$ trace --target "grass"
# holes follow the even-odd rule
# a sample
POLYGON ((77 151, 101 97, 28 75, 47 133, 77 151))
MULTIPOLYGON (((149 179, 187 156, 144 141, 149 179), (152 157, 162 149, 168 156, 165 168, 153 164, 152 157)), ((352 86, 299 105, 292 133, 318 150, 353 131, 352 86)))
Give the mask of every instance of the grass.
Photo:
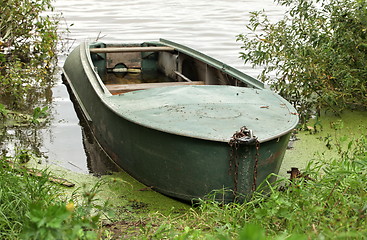
POLYGON ((24 178, 9 167, 9 164, 2 159, 0 169, 0 212, 1 216, 0 221, 0 237, 3 239, 11 239, 15 236, 17 236, 22 229, 24 218, 28 211, 29 204, 36 201, 40 201, 42 203, 53 200, 51 198, 47 199, 40 199, 44 192, 48 192, 50 190, 48 186, 45 185, 45 181, 32 181, 32 178, 24 178))
POLYGON ((99 221, 106 206, 97 203, 96 195, 99 190, 99 183, 90 189, 77 189, 69 198, 65 195, 62 188, 49 182, 47 170, 43 172, 44 177, 33 177, 25 170, 21 168, 13 169, 6 160, 4 156, 0 161, 0 239, 88 239, 97 239, 99 235, 99 221))

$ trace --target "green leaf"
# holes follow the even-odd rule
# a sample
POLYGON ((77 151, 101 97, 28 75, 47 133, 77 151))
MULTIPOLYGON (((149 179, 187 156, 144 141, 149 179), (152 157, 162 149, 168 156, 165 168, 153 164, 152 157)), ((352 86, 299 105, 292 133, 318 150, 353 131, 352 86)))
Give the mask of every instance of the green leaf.
POLYGON ((239 240, 266 240, 267 238, 265 234, 265 230, 261 227, 258 225, 251 223, 247 224, 246 224, 239 234, 239 240))

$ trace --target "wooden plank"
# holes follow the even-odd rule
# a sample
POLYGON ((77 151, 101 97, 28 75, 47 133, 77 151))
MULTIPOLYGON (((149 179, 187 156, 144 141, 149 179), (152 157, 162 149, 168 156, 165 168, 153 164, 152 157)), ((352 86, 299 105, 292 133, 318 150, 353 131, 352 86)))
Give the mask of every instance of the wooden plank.
POLYGON ((167 51, 174 51, 174 48, 170 47, 110 47, 108 48, 91 48, 90 51, 92 53, 114 53, 133 52, 148 52, 167 51))
POLYGON ((106 85, 107 89, 112 93, 110 94, 117 94, 124 93, 132 91, 148 89, 153 88, 170 86, 185 85, 204 85, 204 81, 194 81, 190 82, 167 82, 151 83, 131 84, 108 84, 106 85))
POLYGON ((184 80, 188 82, 192 82, 192 80, 191 80, 185 76, 181 73, 177 71, 174 71, 174 73, 175 73, 179 76, 184 80))
POLYGON ((109 68, 113 68, 118 64, 122 63, 123 64, 128 68, 141 68, 141 53, 139 52, 126 52, 122 54, 120 53, 106 53, 106 67, 109 68))
POLYGON ((46 172, 44 172, 23 166, 15 163, 15 162, 9 160, 5 160, 9 163, 9 167, 17 171, 22 173, 22 169, 29 174, 36 177, 45 177, 51 182, 55 183, 68 187, 73 187, 76 185, 73 183, 68 181, 68 180, 61 178, 48 175, 46 172))

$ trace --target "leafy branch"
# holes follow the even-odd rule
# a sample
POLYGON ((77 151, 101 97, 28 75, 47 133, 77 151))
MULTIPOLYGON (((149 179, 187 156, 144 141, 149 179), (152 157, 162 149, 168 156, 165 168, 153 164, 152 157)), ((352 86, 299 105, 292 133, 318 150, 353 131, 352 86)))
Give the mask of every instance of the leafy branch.
POLYGON ((321 108, 325 108, 337 112, 350 107, 367 108, 367 5, 366 1, 354 0, 276 0, 279 4, 288 7, 283 19, 275 23, 270 22, 265 11, 252 12, 250 20, 246 26, 250 33, 237 35, 237 41, 243 42, 241 57, 246 63, 250 63, 254 66, 263 66, 264 69, 259 77, 262 81, 268 84, 297 107, 304 121, 321 108))

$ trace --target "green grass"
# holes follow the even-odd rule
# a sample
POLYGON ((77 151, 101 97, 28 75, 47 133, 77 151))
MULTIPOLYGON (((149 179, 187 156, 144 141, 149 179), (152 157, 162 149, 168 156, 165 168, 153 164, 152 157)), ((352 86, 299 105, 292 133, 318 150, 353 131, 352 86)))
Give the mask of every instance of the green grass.
POLYGON ((52 199, 40 199, 44 192, 50 190, 48 186, 46 188, 45 181, 40 180, 36 182, 31 178, 23 177, 18 173, 14 171, 4 159, 2 159, 0 169, 0 216, 1 214, 0 223, 0 238, 5 239, 12 239, 20 233, 24 222, 24 217, 29 210, 29 204, 35 201, 46 202, 52 199))
POLYGON ((51 239, 97 239, 100 234, 99 229, 99 220, 107 206, 97 203, 96 195, 101 187, 97 184, 90 189, 79 189, 75 190, 71 197, 66 197, 61 187, 49 182, 47 170, 43 172, 44 177, 33 177, 24 169, 11 167, 4 156, 0 161, 0 239, 51 239))

